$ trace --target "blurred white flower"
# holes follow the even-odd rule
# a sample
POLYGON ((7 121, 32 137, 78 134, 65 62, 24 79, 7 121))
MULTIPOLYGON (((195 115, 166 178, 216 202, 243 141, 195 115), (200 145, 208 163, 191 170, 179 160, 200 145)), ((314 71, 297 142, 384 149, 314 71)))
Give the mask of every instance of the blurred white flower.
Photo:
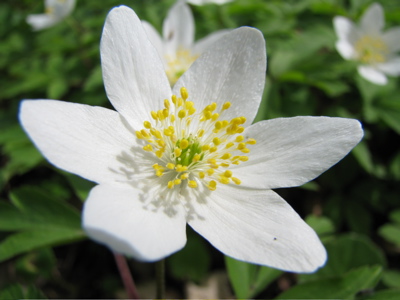
POLYGON ((400 49, 400 27, 395 27, 383 32, 384 26, 384 12, 382 6, 377 3, 373 3, 365 12, 361 18, 359 26, 355 25, 352 21, 347 18, 340 16, 336 16, 333 21, 336 33, 339 39, 336 43, 337 50, 344 59, 353 60, 360 62, 358 69, 359 74, 368 80, 376 84, 383 85, 387 83, 387 79, 386 75, 396 76, 400 76, 400 56, 397 54, 400 49))
POLYGON ((202 5, 211 3, 218 4, 223 4, 234 1, 232 0, 186 0, 188 3, 196 5, 202 5))
POLYGON ((162 38, 156 30, 150 23, 143 21, 142 22, 150 40, 154 45, 163 61, 166 72, 171 85, 175 84, 177 80, 204 51, 213 43, 230 30, 223 30, 217 31, 194 43, 195 25, 192 13, 189 6, 183 1, 177 1, 169 11, 166 18, 163 23, 162 34, 162 38))
POLYGON ((200 56, 171 89, 158 53, 149 40, 136 14, 129 8, 122 6, 112 10, 107 17, 101 40, 101 61, 106 93, 115 110, 53 100, 23 100, 20 110, 20 121, 26 132, 47 159, 55 166, 97 183, 90 193, 83 210, 83 227, 89 236, 116 251, 144 261, 159 260, 181 249, 186 243, 186 223, 223 253, 237 259, 295 272, 312 272, 326 262, 326 252, 317 235, 273 189, 297 186, 312 180, 344 157, 361 139, 363 132, 358 120, 326 117, 301 117, 273 119, 252 124, 261 100, 265 83, 266 63, 265 41, 261 32, 253 28, 245 27, 234 30, 222 37, 200 56))
POLYGON ((75 4, 75 0, 45 0, 45 14, 37 14, 29 15, 26 20, 28 24, 32 26, 34 30, 40 30, 51 27, 56 24, 60 22, 72 12, 74 8, 75 4))

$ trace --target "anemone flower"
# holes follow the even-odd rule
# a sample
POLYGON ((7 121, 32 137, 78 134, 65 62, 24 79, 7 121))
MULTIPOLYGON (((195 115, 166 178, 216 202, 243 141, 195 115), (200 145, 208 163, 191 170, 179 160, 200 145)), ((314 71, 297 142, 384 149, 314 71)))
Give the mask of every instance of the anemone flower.
POLYGON ((230 30, 219 30, 196 42, 194 42, 195 25, 192 13, 189 6, 183 1, 177 1, 169 11, 166 18, 163 23, 162 34, 162 38, 151 24, 145 21, 142 21, 149 38, 157 50, 163 61, 166 72, 171 85, 175 84, 177 80, 204 51, 213 43, 230 30))
POLYGON ((266 61, 265 41, 261 32, 253 28, 243 27, 226 34, 197 59, 171 89, 161 61, 134 11, 124 6, 112 9, 105 22, 100 46, 103 77, 108 98, 116 110, 53 100, 23 100, 20 109, 20 120, 24 129, 43 155, 55 166, 97 183, 88 196, 83 209, 83 227, 88 236, 118 252, 145 261, 157 261, 181 249, 186 243, 186 223, 225 254, 240 260, 296 272, 311 272, 325 263, 326 252, 317 235, 283 199, 271 189, 298 186, 313 179, 343 158, 361 139, 363 132, 358 120, 326 117, 301 117, 272 119, 251 125, 259 106, 265 81, 266 61))
POLYGON ((373 3, 365 12, 361 18, 359 26, 355 25, 351 20, 341 16, 336 16, 333 21, 336 33, 339 39, 336 43, 336 47, 341 56, 345 59, 358 61, 360 64, 357 69, 359 74, 366 79, 376 84, 383 85, 387 83, 387 79, 386 75, 396 76, 400 76, 400 57, 398 53, 400 49, 400 27, 395 27, 391 29, 384 31, 384 12, 381 5, 377 3, 373 3))
POLYGON ((29 15, 26 20, 28 24, 32 26, 34 30, 40 30, 51 27, 60 22, 72 12, 75 5, 75 0, 45 0, 45 14, 37 14, 29 15))

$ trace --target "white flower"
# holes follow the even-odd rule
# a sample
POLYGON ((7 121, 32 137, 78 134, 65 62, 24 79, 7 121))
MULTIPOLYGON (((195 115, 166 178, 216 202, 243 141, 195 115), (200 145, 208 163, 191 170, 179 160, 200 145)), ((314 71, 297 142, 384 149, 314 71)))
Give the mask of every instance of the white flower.
POLYGON ((387 79, 386 75, 396 76, 400 76, 400 56, 397 55, 400 48, 400 27, 396 27, 383 32, 384 26, 384 12, 380 4, 374 2, 366 11, 361 18, 359 26, 357 26, 350 20, 341 16, 334 17, 334 28, 339 39, 336 44, 336 48, 343 58, 360 62, 358 69, 359 74, 368 80, 376 84, 383 85, 387 83, 387 79))
POLYGON ((265 80, 266 62, 265 42, 261 32, 252 28, 240 28, 225 35, 200 57, 178 81, 172 90, 156 50, 148 39, 139 19, 131 9, 122 6, 112 10, 107 17, 101 40, 101 61, 106 92, 115 110, 53 100, 24 100, 20 109, 20 120, 26 132, 47 159, 57 167, 97 183, 85 203, 83 213, 83 227, 91 238, 107 245, 115 251, 146 261, 159 260, 181 249, 186 243, 185 227, 187 223, 223 253, 237 259, 296 272, 310 272, 325 264, 326 252, 317 235, 281 197, 270 189, 299 186, 313 179, 343 158, 360 140, 363 134, 359 121, 350 119, 323 117, 302 117, 274 119, 251 125, 261 100, 265 80))
POLYGON ((194 43, 195 25, 192 13, 189 6, 183 1, 177 1, 169 11, 166 18, 163 23, 163 38, 161 38, 155 28, 148 22, 142 21, 149 38, 157 50, 163 61, 166 72, 171 85, 175 84, 178 79, 203 52, 212 44, 230 30, 223 30, 217 31, 194 43))
POLYGON ((40 30, 51 27, 60 22, 72 12, 74 8, 75 4, 75 0, 45 0, 45 14, 39 14, 29 15, 26 20, 28 24, 32 26, 34 30, 40 30))
POLYGON ((221 4, 229 3, 230 2, 234 0, 186 0, 188 3, 196 5, 202 5, 210 3, 221 4))

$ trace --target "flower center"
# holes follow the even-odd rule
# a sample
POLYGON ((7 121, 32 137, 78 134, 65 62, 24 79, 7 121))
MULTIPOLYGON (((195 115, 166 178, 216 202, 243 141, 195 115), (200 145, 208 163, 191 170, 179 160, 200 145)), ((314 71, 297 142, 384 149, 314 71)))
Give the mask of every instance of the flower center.
POLYGON ((249 159, 246 155, 251 151, 247 146, 256 144, 256 140, 251 138, 246 139, 241 134, 244 130, 243 124, 247 121, 245 117, 236 117, 229 120, 223 119, 226 112, 231 106, 231 102, 226 102, 218 109, 217 104, 213 102, 205 107, 199 114, 196 109, 193 102, 188 100, 189 94, 184 86, 180 91, 180 97, 173 95, 170 100, 164 99, 164 109, 156 111, 151 111, 152 121, 143 121, 144 128, 136 133, 136 137, 146 142, 143 150, 153 153, 160 161, 152 166, 156 176, 167 178, 164 182, 170 189, 186 183, 190 188, 196 188, 202 183, 212 191, 216 189, 218 183, 225 184, 242 184, 229 168, 233 165, 237 165, 249 159))
POLYGON ((355 44, 355 49, 358 55, 358 58, 361 62, 370 64, 381 63, 385 62, 388 54, 388 48, 382 39, 378 37, 364 36, 358 40, 355 44))
POLYGON ((171 85, 174 85, 179 78, 190 66, 198 57, 198 55, 193 55, 190 50, 181 48, 179 48, 175 54, 175 56, 167 55, 166 58, 167 64, 167 68, 166 73, 168 78, 171 85))

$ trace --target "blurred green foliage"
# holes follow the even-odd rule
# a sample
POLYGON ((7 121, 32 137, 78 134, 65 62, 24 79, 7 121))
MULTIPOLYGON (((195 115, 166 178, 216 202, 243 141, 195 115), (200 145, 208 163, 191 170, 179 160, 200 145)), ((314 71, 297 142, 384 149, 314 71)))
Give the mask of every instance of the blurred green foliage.
MULTIPOLYGON (((226 5, 191 6, 196 22, 196 37, 200 38, 218 29, 254 26, 262 31, 266 39, 268 55, 268 70, 264 95, 256 121, 270 118, 303 115, 323 115, 356 118, 363 123, 365 137, 349 156, 305 188, 277 190, 319 234, 327 249, 329 259, 326 266, 315 273, 295 275, 226 258, 195 233, 189 230, 187 247, 168 259, 167 282, 178 297, 185 297, 183 285, 189 281, 200 284, 217 270, 226 269, 230 280, 233 294, 240 298, 281 298, 399 299, 400 291, 400 138, 400 91, 398 78, 390 78, 387 86, 376 86, 356 74, 355 63, 343 60, 336 51, 332 19, 337 14, 357 20, 371 0, 238 0, 226 5)), ((20 128, 17 117, 19 104, 22 99, 46 98, 110 107, 103 88, 99 55, 99 42, 105 17, 112 7, 123 4, 132 7, 141 18, 150 22, 160 31, 163 19, 175 0, 161 1, 152 0, 130 1, 124 0, 78 1, 73 14, 57 26, 34 33, 24 21, 28 14, 43 12, 43 2, 34 0, 7 0, 0 3, 0 243, 0 298, 103 298, 124 297, 112 256, 104 247, 86 240, 79 223, 81 205, 93 184, 54 168, 45 161, 20 128)), ((385 10, 387 27, 400 26, 400 5, 397 0, 380 1, 385 10)), ((132 271, 138 286, 152 280, 154 274, 152 265, 131 261, 132 271)))

